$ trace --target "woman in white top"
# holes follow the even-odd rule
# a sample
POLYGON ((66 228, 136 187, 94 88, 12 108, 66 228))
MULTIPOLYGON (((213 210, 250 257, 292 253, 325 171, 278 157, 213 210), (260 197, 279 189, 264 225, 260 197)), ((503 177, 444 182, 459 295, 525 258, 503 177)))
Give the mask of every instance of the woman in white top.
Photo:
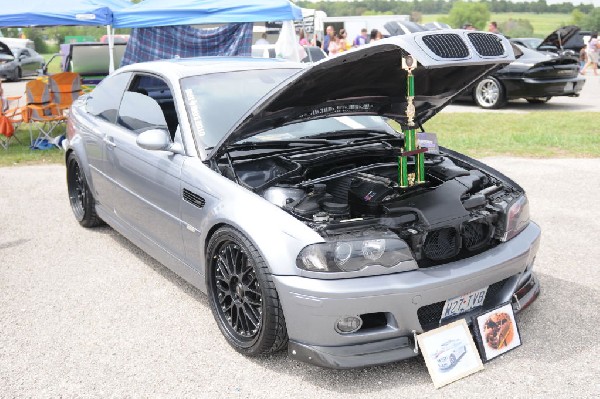
POLYGON ((591 65, 594 72, 594 75, 598 76, 598 62, 599 58, 600 44, 598 40, 598 32, 593 32, 587 44, 586 49, 587 62, 582 69, 580 73, 584 76, 588 67, 591 65))

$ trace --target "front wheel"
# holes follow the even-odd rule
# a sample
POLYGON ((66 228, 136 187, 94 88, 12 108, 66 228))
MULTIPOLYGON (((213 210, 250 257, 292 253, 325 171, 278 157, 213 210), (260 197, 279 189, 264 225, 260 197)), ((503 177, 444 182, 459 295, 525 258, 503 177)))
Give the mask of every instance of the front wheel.
POLYGON ((69 200, 74 215, 77 221, 84 227, 94 227, 102 224, 102 221, 96 212, 95 205, 95 200, 87 183, 83 170, 81 169, 80 162, 75 153, 71 153, 68 157, 67 162, 67 181, 69 200))
POLYGON ((223 227, 216 231, 211 238, 207 247, 206 280, 210 305, 214 317, 221 331, 230 345, 240 353, 250 356, 256 356, 280 350, 287 344, 287 332, 283 313, 276 289, 267 266, 260 254, 250 241, 238 231, 230 227, 223 227))
POLYGON ((504 88, 500 82, 495 78, 490 76, 481 80, 475 87, 473 95, 475 102, 481 107, 487 109, 498 109, 505 105, 507 101, 504 88))

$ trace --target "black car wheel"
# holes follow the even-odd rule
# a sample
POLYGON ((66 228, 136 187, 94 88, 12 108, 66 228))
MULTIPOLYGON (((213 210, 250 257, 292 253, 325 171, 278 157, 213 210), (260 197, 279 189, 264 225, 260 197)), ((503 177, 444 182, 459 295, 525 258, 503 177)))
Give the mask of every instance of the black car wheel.
POLYGON ((207 249, 207 269, 206 274, 209 302, 214 316, 221 331, 230 345, 239 352, 249 356, 255 356, 280 350, 287 344, 287 332, 283 314, 276 289, 267 266, 258 251, 248 239, 235 229, 228 227, 223 227, 216 231, 210 239, 207 249))
POLYGON ((548 97, 550 96, 546 97, 538 97, 526 98, 526 101, 532 104, 540 104, 548 102, 552 97, 548 97))
POLYGON ((14 71, 13 76, 11 80, 12 81, 16 82, 21 80, 22 76, 22 71, 20 67, 17 67, 14 71))
POLYGON ((67 160, 67 182, 69 199, 72 210, 77 221, 84 227, 94 227, 103 223, 96 212, 95 205, 95 200, 88 186, 84 173, 81 168, 79 160, 74 153, 71 153, 67 160))
POLYGON ((475 101, 480 107, 488 109, 495 109, 500 108, 505 105, 507 101, 504 88, 500 82, 496 78, 489 76, 480 81, 475 87, 473 95, 475 101))

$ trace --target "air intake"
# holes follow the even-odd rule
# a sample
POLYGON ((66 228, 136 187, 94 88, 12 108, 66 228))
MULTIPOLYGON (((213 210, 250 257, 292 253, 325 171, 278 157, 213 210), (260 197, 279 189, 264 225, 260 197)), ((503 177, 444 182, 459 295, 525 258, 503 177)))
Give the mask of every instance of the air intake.
POLYGON ((459 251, 458 236, 457 231, 453 228, 445 228, 443 229, 435 230, 428 233, 423 246, 423 252, 428 259, 436 261, 453 257, 457 255, 459 251))
POLYGON ((469 33, 468 37, 478 54, 484 57, 496 57, 505 55, 505 51, 500 38, 496 36, 491 34, 481 33, 476 32, 474 33, 469 33))
POLYGON ((183 199, 193 205, 199 208, 203 208, 205 204, 205 200, 199 195, 191 191, 184 188, 183 191, 183 199))
POLYGON ((440 34, 438 35, 427 35, 422 37, 423 42, 429 49, 432 52, 440 58, 451 59, 461 59, 469 57, 469 50, 459 34, 440 34))
POLYGON ((490 230, 488 225, 483 223, 475 222, 471 222, 463 225, 463 245, 467 250, 471 251, 476 250, 480 248, 487 243, 490 233, 489 235, 490 230))

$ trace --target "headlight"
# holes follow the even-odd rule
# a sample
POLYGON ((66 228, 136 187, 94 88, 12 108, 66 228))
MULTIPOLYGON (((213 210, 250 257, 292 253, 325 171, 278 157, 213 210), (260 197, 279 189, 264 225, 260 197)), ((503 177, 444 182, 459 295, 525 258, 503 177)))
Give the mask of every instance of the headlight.
POLYGON ((507 212, 505 230, 504 236, 502 237, 502 241, 508 241, 526 228, 530 221, 529 206, 527 198, 524 194, 511 205, 507 212))
POLYGON ((376 265, 388 268, 394 267, 403 262, 413 260, 412 254, 407 244, 391 233, 382 237, 353 238, 314 244, 305 247, 297 257, 297 265, 300 269, 319 272, 353 272, 361 270, 367 267, 376 265))

